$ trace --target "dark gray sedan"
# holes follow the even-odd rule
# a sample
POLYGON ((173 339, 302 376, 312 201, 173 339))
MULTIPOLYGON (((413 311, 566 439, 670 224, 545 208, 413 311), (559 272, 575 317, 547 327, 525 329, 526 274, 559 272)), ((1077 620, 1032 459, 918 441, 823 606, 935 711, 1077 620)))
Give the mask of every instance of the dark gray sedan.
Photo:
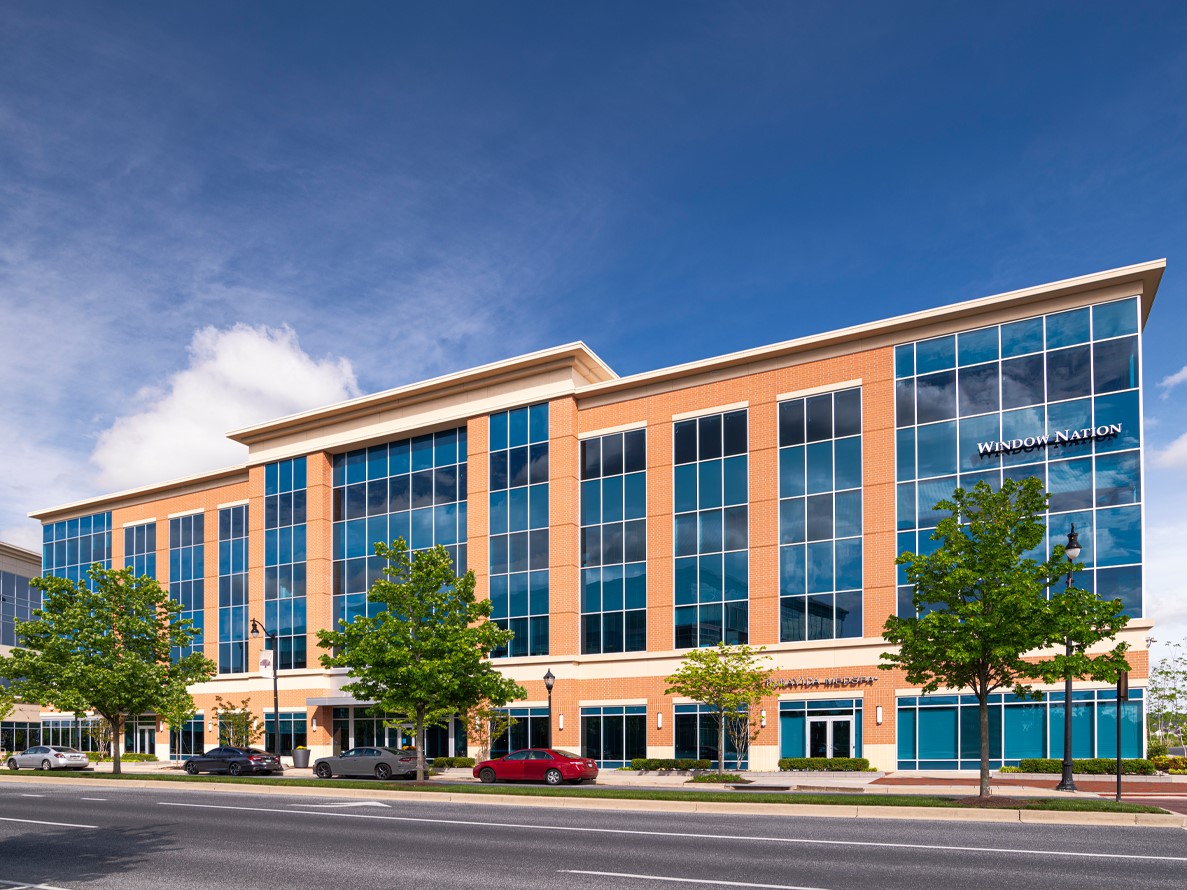
POLYGON ((59 746, 33 746, 22 752, 11 755, 6 762, 10 770, 25 768, 48 770, 53 769, 89 769, 90 765, 87 755, 75 748, 59 746))
POLYGON ((320 758, 313 765, 314 774, 320 778, 326 779, 336 776, 372 776, 385 780, 395 775, 414 778, 416 771, 416 752, 402 751, 397 749, 374 747, 356 747, 343 752, 336 756, 320 758))

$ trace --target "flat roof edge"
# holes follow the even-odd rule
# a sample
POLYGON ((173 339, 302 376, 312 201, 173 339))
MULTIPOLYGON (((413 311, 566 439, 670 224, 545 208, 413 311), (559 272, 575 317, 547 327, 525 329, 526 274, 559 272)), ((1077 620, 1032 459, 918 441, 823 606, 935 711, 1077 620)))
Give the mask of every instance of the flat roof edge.
POLYGON ((1034 302, 1043 297, 1055 297, 1140 280, 1149 287, 1143 289, 1142 319, 1144 324, 1166 265, 1166 258, 1146 262, 988 296, 980 297, 866 323, 653 370, 580 387, 577 392, 578 399, 637 387, 699 373, 797 353, 836 343, 849 342, 880 334, 887 334, 947 318, 974 315, 994 307, 1034 302))
POLYGON ((27 513, 28 518, 43 521, 58 514, 67 513, 79 514, 80 510, 98 507, 106 503, 132 499, 162 490, 203 483, 229 479, 240 475, 245 482, 248 470, 247 465, 239 465, 173 479, 64 504, 27 513))

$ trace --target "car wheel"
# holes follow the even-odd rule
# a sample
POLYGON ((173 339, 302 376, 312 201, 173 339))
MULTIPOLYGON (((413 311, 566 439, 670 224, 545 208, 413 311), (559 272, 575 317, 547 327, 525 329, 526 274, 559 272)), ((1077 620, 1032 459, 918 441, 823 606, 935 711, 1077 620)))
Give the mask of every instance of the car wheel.
POLYGON ((199 773, 199 769, 196 763, 192 762, 187 762, 184 767, 187 774, 191 775, 196 775, 199 773))
POLYGON ((392 769, 387 763, 378 763, 375 768, 375 774, 378 779, 383 780, 391 779, 392 769))
POLYGON ((7 766, 9 770, 15 771, 19 769, 18 763, 14 758, 10 758, 7 762, 7 766))
POLYGON ((242 765, 237 762, 232 762, 228 768, 228 773, 232 776, 237 776, 241 775, 242 771, 242 765))
POLYGON ((554 786, 562 784, 563 780, 563 777, 560 771, 556 769, 549 769, 545 774, 545 780, 548 785, 552 785, 554 786))
POLYGON ((490 768, 485 768, 480 771, 479 777, 481 782, 485 784, 492 784, 496 782, 496 775, 494 770, 490 768))
POLYGON ((48 770, 52 769, 52 763, 47 759, 43 759, 40 766, 40 769, 48 771, 48 770))
POLYGON ((327 779, 332 777, 332 771, 329 765, 325 763, 318 763, 315 767, 314 772, 317 777, 323 779, 327 779))

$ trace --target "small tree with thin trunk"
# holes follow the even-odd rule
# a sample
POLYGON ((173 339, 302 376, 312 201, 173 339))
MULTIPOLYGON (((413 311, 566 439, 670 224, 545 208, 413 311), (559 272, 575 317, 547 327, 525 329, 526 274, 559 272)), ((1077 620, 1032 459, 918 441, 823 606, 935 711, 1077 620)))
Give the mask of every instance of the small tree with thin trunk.
POLYGON ((1080 662, 1038 661, 1026 654, 1048 648, 1068 635, 1074 640, 1105 639, 1114 627, 1101 620, 1118 609, 1093 609, 1074 588, 1065 595, 1056 589, 1069 566, 1061 543, 1043 563, 1024 556, 1044 542, 1047 496, 1035 477, 1018 482, 1007 478, 998 492, 982 481, 969 491, 957 487, 952 498, 935 506, 949 512, 931 537, 941 545, 933 554, 902 553, 895 562, 904 567, 913 591, 914 616, 889 616, 882 636, 898 649, 882 654, 882 669, 904 669, 908 683, 919 684, 924 694, 941 689, 970 689, 978 700, 980 735, 980 797, 989 797, 989 697, 995 690, 1010 689, 1019 697, 1034 697, 1025 681, 1063 675, 1062 671, 1110 670, 1111 657, 1094 669, 1080 662))
POLYGON ((236 704, 216 695, 215 704, 212 710, 219 728, 219 743, 234 747, 244 748, 249 747, 264 735, 265 725, 251 707, 250 699, 246 698, 236 704))
MULTIPOLYGON (((765 665, 764 647, 752 648, 745 644, 728 646, 720 641, 716 647, 692 650, 685 656, 679 669, 666 679, 667 687, 664 694, 684 696, 708 707, 715 721, 717 732, 717 769, 719 775, 723 773, 727 730, 731 724, 741 721, 748 745, 752 717, 767 690, 772 670, 765 665)), ((744 752, 739 750, 739 764, 744 752)))
POLYGON ((88 571, 88 579, 76 582, 56 577, 33 578, 32 584, 43 591, 43 603, 29 621, 18 621, 16 629, 22 645, 0 661, 0 676, 10 680, 13 693, 25 700, 67 712, 94 711, 110 725, 112 742, 113 772, 120 773, 120 740, 125 719, 156 711, 187 686, 211 678, 217 667, 197 651, 171 662, 171 650, 187 648, 198 633, 188 619, 181 618, 181 608, 151 576, 135 576, 131 569, 108 570, 95 563, 88 571))
POLYGON ((1173 742, 1182 747, 1187 729, 1187 652, 1181 642, 1172 642, 1168 644, 1169 653, 1154 664, 1150 671, 1147 689, 1147 707, 1153 733, 1157 733, 1157 743, 1170 746, 1173 742))
POLYGON ((369 601, 383 607, 372 616, 359 615, 351 622, 339 621, 340 630, 319 630, 319 645, 328 651, 319 658, 323 667, 346 667, 351 677, 342 689, 359 700, 375 702, 376 709, 407 716, 415 728, 418 780, 423 781, 428 773, 425 757, 425 727, 444 724, 453 715, 465 712, 484 699, 496 708, 527 694, 522 687, 501 675, 488 661, 490 652, 506 645, 514 634, 488 620, 492 607, 489 600, 476 600, 474 572, 457 576, 445 547, 411 553, 402 538, 390 545, 376 543, 375 553, 385 561, 385 577, 375 581, 368 594, 369 601))
POLYGON ((520 721, 514 717, 504 708, 496 707, 489 701, 484 699, 465 711, 461 716, 461 720, 466 729, 467 735, 476 742, 477 761, 488 760, 493 741, 500 738, 520 721))

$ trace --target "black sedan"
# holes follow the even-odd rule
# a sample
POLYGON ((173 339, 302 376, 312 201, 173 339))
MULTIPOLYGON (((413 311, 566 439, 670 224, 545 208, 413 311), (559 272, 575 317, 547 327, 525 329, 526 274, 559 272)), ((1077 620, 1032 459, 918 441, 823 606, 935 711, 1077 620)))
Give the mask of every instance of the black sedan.
POLYGON ((204 753, 187 758, 184 762, 184 770, 191 775, 196 775, 201 772, 224 772, 233 776, 244 774, 257 774, 268 775, 274 772, 282 772, 282 766, 279 760, 273 755, 259 749, 222 746, 204 753))
POLYGON ((315 775, 320 778, 330 778, 334 776, 373 776, 384 781, 396 774, 410 779, 416 776, 416 752, 388 748, 359 747, 348 750, 337 756, 321 758, 315 762, 313 769, 315 775))

